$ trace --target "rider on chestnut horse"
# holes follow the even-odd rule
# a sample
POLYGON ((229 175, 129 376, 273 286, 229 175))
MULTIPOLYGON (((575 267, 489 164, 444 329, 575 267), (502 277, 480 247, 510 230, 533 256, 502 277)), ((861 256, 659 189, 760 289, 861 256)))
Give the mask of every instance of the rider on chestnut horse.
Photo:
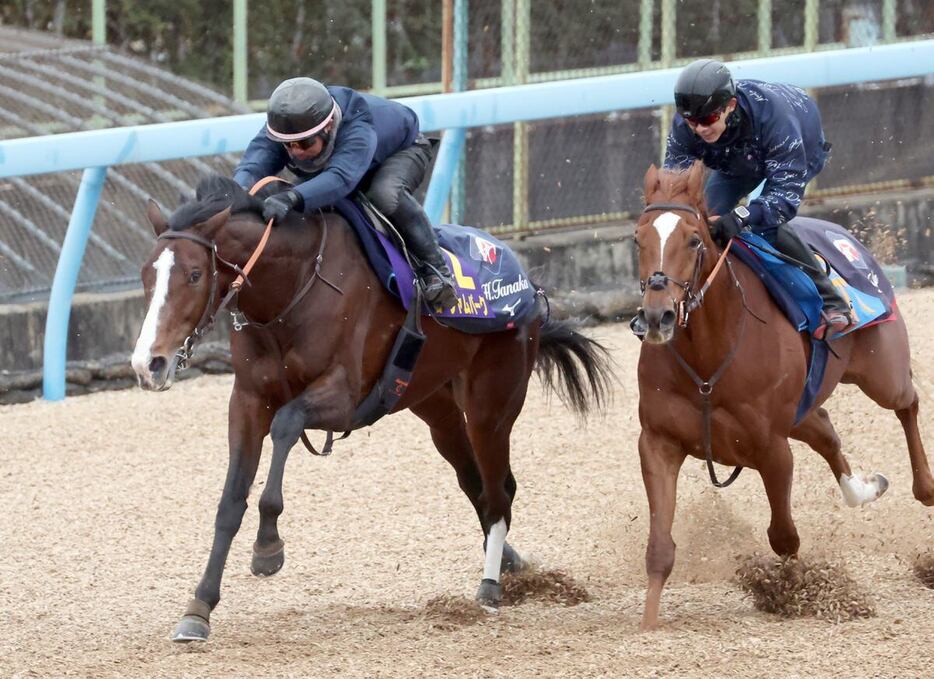
POLYGON ((668 138, 665 168, 688 169, 698 158, 711 170, 704 186, 708 214, 721 216, 711 222, 712 238, 722 246, 744 228, 749 228, 791 259, 810 276, 822 298, 824 322, 815 330, 814 335, 818 340, 845 330, 854 322, 848 303, 841 297, 812 253, 788 223, 797 213, 807 185, 824 167, 830 146, 825 140, 816 103, 802 89, 789 85, 749 80, 734 81, 724 63, 703 58, 688 65, 677 79, 674 96, 677 112, 668 138), (737 206, 738 201, 764 181, 763 192, 746 206, 737 206))

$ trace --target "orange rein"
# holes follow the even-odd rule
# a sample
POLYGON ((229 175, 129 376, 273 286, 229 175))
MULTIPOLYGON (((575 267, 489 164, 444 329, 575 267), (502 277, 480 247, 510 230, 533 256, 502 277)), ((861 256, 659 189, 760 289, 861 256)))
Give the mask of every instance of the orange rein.
MULTIPOLYGON (((262 253, 268 241, 272 229, 273 221, 271 218, 267 224, 260 241, 246 264, 231 285, 231 290, 239 290, 254 265, 262 253)), ((285 180, 275 176, 267 176, 256 182, 249 191, 249 195, 255 195, 260 189, 273 182, 277 181, 287 183, 285 180)))

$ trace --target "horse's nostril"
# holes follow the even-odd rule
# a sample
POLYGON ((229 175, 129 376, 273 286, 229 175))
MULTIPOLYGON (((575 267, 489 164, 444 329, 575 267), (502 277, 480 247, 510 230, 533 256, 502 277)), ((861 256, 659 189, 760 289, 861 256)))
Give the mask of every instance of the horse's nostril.
POLYGON ((666 310, 662 315, 660 321, 660 325, 663 327, 669 327, 675 324, 676 318, 676 313, 672 310, 666 310))
POLYGON ((167 362, 165 358, 160 356, 157 356, 152 359, 148 367, 151 374, 159 374, 164 371, 167 365, 167 362))

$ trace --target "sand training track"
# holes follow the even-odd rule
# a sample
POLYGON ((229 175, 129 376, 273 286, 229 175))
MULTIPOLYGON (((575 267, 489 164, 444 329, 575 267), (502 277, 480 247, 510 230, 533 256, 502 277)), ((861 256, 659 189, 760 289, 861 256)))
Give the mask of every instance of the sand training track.
MULTIPOLYGON (((440 624, 425 612, 426 603, 439 595, 473 597, 482 568, 480 527, 451 470, 432 447, 426 429, 409 413, 393 416, 339 444, 330 459, 314 459, 301 448, 294 449, 285 477, 285 511, 278 525, 286 542, 286 567, 272 579, 257 579, 248 570, 257 523, 257 488, 232 551, 207 645, 177 646, 167 640, 206 563, 216 506, 226 468, 226 404, 231 377, 207 377, 179 384, 167 393, 117 392, 0 408, 0 495, 5 515, 0 526, 0 676, 656 676, 931 676, 934 659, 934 590, 925 589, 910 573, 911 558, 934 547, 934 512, 913 501, 906 448, 898 420, 852 388, 842 387, 828 405, 854 470, 885 472, 893 486, 875 506, 846 509, 826 464, 819 456, 797 444, 793 506, 805 556, 818 555, 842 562, 856 580, 875 594, 878 617, 840 625, 817 620, 782 620, 756 611, 731 580, 738 556, 767 551, 768 505, 757 474, 748 471, 726 492, 711 488, 701 461, 691 460, 681 473, 676 523, 677 563, 662 603, 663 629, 653 634, 637 634, 643 594, 647 509, 638 463, 635 367, 639 344, 622 324, 589 330, 612 348, 622 378, 607 416, 581 428, 559 402, 542 397, 536 381, 512 437, 513 466, 519 486, 510 541, 544 568, 562 569, 590 592, 593 601, 572 607, 529 601, 472 624, 440 624)), ((912 336, 925 442, 934 452, 934 291, 903 293, 899 299, 912 336)), ((266 476, 268 447, 256 483, 266 476)))

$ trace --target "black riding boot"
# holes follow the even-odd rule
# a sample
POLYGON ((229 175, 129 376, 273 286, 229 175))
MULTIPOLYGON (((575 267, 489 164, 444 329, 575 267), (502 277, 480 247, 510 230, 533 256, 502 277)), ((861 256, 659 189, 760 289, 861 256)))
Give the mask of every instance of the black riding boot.
POLYGON ((819 339, 823 339, 825 335, 845 330, 852 322, 852 318, 850 306, 837 290, 810 248, 801 240, 799 235, 787 224, 783 224, 778 227, 774 247, 780 252, 795 260, 803 271, 809 275, 821 297, 823 305, 823 314, 825 321, 813 334, 819 339))
POLYGON ((395 224, 400 230, 410 251, 418 258, 419 264, 416 272, 428 303, 448 310, 457 304, 457 298, 452 281, 453 277, 446 261, 441 252, 436 235, 422 207, 407 191, 400 198, 399 206, 392 216, 395 224))

